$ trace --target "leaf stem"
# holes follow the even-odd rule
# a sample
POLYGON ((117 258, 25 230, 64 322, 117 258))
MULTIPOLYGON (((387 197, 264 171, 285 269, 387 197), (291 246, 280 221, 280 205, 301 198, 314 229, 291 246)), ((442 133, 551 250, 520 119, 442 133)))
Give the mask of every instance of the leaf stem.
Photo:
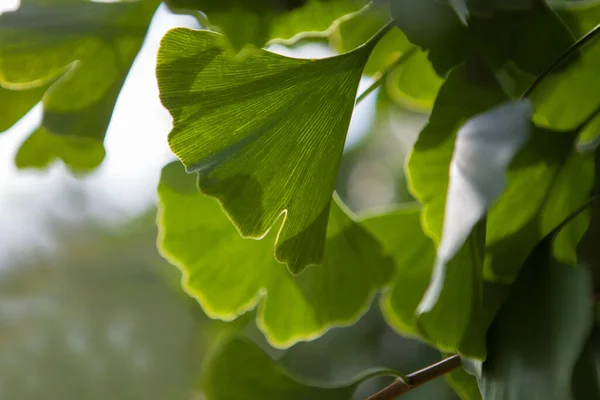
POLYGON ((372 92, 383 83, 383 81, 391 72, 395 68, 403 63, 411 57, 416 52, 417 48, 413 46, 400 55, 398 58, 381 72, 379 72, 377 77, 373 83, 356 98, 356 104, 358 104, 372 92))
POLYGON ((531 94, 539 85, 545 78, 553 72, 567 59, 576 51, 585 44, 595 38, 600 32, 600 24, 591 30, 578 40, 545 69, 541 74, 537 76, 533 83, 528 87, 521 97, 523 99, 530 96, 531 94))
POLYGON ((458 355, 454 355, 425 368, 407 375, 405 379, 400 378, 396 380, 391 384, 380 391, 367 398, 367 400, 391 400, 406 393, 415 388, 434 379, 444 375, 460 367, 461 365, 461 360, 458 355))

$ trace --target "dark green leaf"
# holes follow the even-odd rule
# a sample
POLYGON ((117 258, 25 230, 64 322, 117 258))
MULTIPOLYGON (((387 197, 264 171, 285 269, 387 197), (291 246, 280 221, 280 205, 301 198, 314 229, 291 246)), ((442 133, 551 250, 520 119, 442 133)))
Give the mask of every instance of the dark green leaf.
POLYGON ((258 311, 257 323, 272 345, 279 347, 289 346, 301 340, 309 340, 319 336, 331 327, 352 324, 365 312, 377 289, 387 282, 392 271, 391 260, 383 257, 379 244, 362 228, 358 225, 334 201, 329 218, 324 265, 309 268, 300 276, 292 276, 273 259, 274 231, 260 241, 241 238, 219 207, 218 202, 197 192, 194 175, 186 175, 178 161, 164 167, 159 190, 160 205, 159 222, 159 246, 164 256, 182 270, 184 291, 198 300, 209 317, 230 320, 253 308, 263 299, 258 311))
POLYGON ((573 392, 573 399, 577 400, 596 399, 600 398, 600 332, 598 327, 594 326, 592 332, 578 361, 573 372, 572 388, 573 392))
POLYGON ((242 398, 246 400, 280 400, 284 399, 295 400, 320 400, 350 400, 354 391, 359 384, 371 375, 391 374, 391 371, 375 371, 348 383, 344 383, 327 387, 299 382, 256 346, 246 340, 234 339, 227 343, 214 355, 205 369, 204 383, 203 387, 208 400, 237 400, 242 398))
POLYGON ((436 70, 442 75, 467 58, 482 57, 492 66, 497 67, 512 59, 519 68, 537 75, 575 41, 568 29, 554 12, 542 2, 538 2, 534 5, 521 3, 498 1, 485 5, 488 10, 478 9, 477 2, 468 2, 469 10, 476 9, 469 19, 468 26, 464 24, 467 12, 464 2, 452 0, 451 4, 445 1, 431 0, 394 0, 391 4, 392 13, 398 26, 406 35, 411 42, 430 52, 430 58, 436 70), (459 8, 458 13, 452 8, 459 8))
POLYGON ((166 33, 159 50, 157 71, 161 100, 172 114, 174 127, 169 136, 170 149, 182 160, 188 172, 200 172, 199 186, 202 192, 218 199, 243 237, 261 238, 280 220, 281 224, 275 246, 275 257, 294 273, 299 273, 309 265, 322 263, 329 210, 339 164, 361 74, 375 41, 343 55, 319 60, 294 59, 257 49, 248 49, 243 56, 235 57, 225 50, 223 36, 216 33, 179 28, 166 33))
POLYGON ((567 400, 572 398, 571 381, 575 365, 580 356, 592 325, 592 299, 593 293, 589 271, 582 266, 574 267, 559 263, 549 259, 549 248, 543 242, 532 254, 514 285, 509 297, 501 309, 488 334, 488 358, 483 365, 483 373, 480 383, 484 398, 503 400, 516 399, 567 400))

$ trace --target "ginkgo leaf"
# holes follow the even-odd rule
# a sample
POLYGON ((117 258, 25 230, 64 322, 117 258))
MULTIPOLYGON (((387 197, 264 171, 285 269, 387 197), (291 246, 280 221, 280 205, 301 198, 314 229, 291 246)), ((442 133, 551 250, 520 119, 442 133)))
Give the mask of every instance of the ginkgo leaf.
POLYGON ((161 100, 173 117, 174 128, 169 135, 169 146, 190 172, 200 172, 199 185, 202 192, 218 199, 243 237, 262 238, 278 220, 282 220, 275 244, 275 258, 286 264, 292 273, 299 273, 309 265, 322 263, 329 210, 340 160, 361 74, 372 48, 385 29, 364 45, 351 52, 321 60, 293 59, 251 47, 238 56, 226 51, 225 38, 217 33, 180 28, 169 31, 163 38, 158 55, 157 74, 161 100))
MULTIPOLYGON (((575 53, 579 57, 571 57, 562 69, 542 80, 538 86, 530 96, 535 108, 534 120, 540 125, 550 129, 565 131, 575 129, 600 107, 600 98, 596 95, 600 89, 600 81, 597 77, 600 66, 600 41, 594 40, 581 48, 579 52, 575 53)), ((600 5, 586 2, 583 4, 565 4, 558 7, 561 16, 577 36, 581 37, 597 26, 600 20, 600 5)))
POLYGON ((520 102, 501 105, 470 119, 458 130, 449 175, 449 184, 444 213, 444 222, 441 240, 438 247, 436 264, 442 266, 454 257, 471 232, 476 223, 484 216, 491 205, 502 193, 506 185, 506 171, 515 154, 520 150, 530 136, 532 107, 529 101, 525 100, 520 102))
MULTIPOLYGON (((22 90, 39 95, 38 99, 30 99, 27 104, 33 105, 42 99, 44 111, 41 128, 50 135, 56 135, 58 141, 67 136, 85 138, 102 144, 117 97, 133 61, 143 42, 151 18, 160 1, 154 0, 102 3, 79 0, 56 0, 44 1, 24 0, 16 11, 3 13, 0 17, 0 84, 11 90, 22 90)), ((69 143, 57 147, 68 148, 69 143)), ((67 153, 57 155, 68 158, 67 153)))
POLYGON ((273 232, 261 241, 242 239, 222 212, 216 200, 198 193, 194 175, 186 174, 178 161, 164 167, 159 188, 159 247, 163 256, 181 269, 183 276, 183 288, 191 296, 195 298, 210 317, 231 320, 259 304, 256 322, 271 344, 277 347, 287 347, 301 340, 309 340, 319 336, 331 327, 352 324, 366 311, 377 289, 387 282, 392 270, 391 260, 382 254, 382 250, 377 241, 347 215, 337 202, 332 203, 329 219, 324 264, 310 268, 299 276, 293 276, 273 258, 273 232))
POLYGON ((363 224, 368 231, 382 243, 385 253, 392 256, 396 268, 390 285, 381 298, 380 305, 384 315, 389 324, 405 336, 420 336, 417 325, 416 314, 416 309, 424 294, 429 283, 435 259, 435 248, 431 239, 423 233, 420 223, 420 206, 408 206, 395 211, 364 219, 363 224))
POLYGON ((15 163, 18 168, 44 168, 51 164, 55 159, 60 159, 70 168, 74 171, 90 171, 97 167, 102 161, 105 155, 105 150, 101 143, 93 139, 67 136, 63 137, 47 132, 42 126, 33 132, 22 144, 15 157, 15 163))
POLYGON ((29 90, 23 90, 19 91, 6 89, 0 83, 0 133, 9 129, 35 105, 39 102, 47 87, 43 86, 34 88, 29 90))
MULTIPOLYGON (((508 182, 506 190, 491 209, 487 219, 485 271, 491 278, 509 282, 514 280, 529 255, 539 241, 546 236, 574 211, 588 199, 593 187, 594 177, 594 160, 592 154, 578 154, 574 148, 576 134, 536 129, 525 147, 516 157, 508 171, 508 182), (535 186, 530 185, 534 180, 535 186)), ((577 259, 577 245, 588 227, 589 210, 585 210, 572 222, 563 228, 553 241, 554 257, 565 263, 575 263, 577 259)))
POLYGON ((436 70, 443 76, 453 67, 470 58, 476 57, 485 59, 491 65, 499 67, 509 60, 514 62, 519 68, 534 74, 538 74, 574 42, 572 34, 557 15, 544 2, 516 1, 501 0, 495 1, 472 1, 454 0, 449 1, 427 0, 395 0, 390 2, 392 14, 397 25, 405 34, 410 41, 429 52, 429 57, 436 70))
POLYGON ((231 45, 237 52, 249 43, 260 48, 272 40, 296 41, 295 36, 313 35, 317 33, 324 35, 334 21, 349 13, 356 12, 368 2, 364 0, 296 0, 290 1, 268 0, 218 0, 166 0, 170 7, 179 10, 200 10, 209 20, 204 19, 202 25, 225 35, 231 45))
POLYGON ((483 256, 485 232, 473 229, 505 187, 505 171, 514 155, 527 140, 530 129, 531 105, 527 102, 507 104, 493 109, 494 104, 504 97, 493 80, 477 82, 467 68, 458 68, 451 73, 438 96, 429 123, 421 133, 409 161, 409 170, 412 188, 424 203, 424 222, 429 234, 439 243, 431 283, 418 308, 418 323, 423 335, 445 351, 459 351, 473 357, 485 357, 484 337, 486 324, 478 325, 477 320, 488 320, 496 308, 498 297, 483 288, 483 256), (465 117, 472 117, 480 107, 491 110, 472 118, 454 135, 452 129, 458 129, 465 117), (483 307, 486 296, 488 300, 489 307, 483 307))
POLYGON ((484 70, 479 74, 472 73, 468 65, 464 64, 451 71, 440 90, 427 125, 421 131, 408 161, 408 176, 410 189, 423 205, 423 224, 426 232, 438 245, 441 239, 445 207, 449 183, 450 166, 454 150, 457 133, 463 123, 478 114, 506 102, 508 98, 490 73, 484 70))
POLYGON ((280 365, 254 344, 244 339, 235 338, 226 343, 213 354, 205 369, 203 380, 203 389, 208 400, 232 400, 242 398, 246 400, 279 400, 283 399, 296 400, 350 400, 359 384, 372 377, 381 376, 400 376, 397 372, 387 369, 372 369, 346 382, 336 382, 327 384, 307 383, 295 378, 280 365))
POLYGON ((483 365, 479 385, 485 399, 512 400, 528 399, 561 400, 572 399, 572 380, 574 367, 581 354, 593 324, 593 290, 590 272, 583 266, 572 266, 559 263, 549 258, 549 239, 539 245, 530 257, 514 285, 509 297, 498 314, 488 334, 489 357, 483 365))

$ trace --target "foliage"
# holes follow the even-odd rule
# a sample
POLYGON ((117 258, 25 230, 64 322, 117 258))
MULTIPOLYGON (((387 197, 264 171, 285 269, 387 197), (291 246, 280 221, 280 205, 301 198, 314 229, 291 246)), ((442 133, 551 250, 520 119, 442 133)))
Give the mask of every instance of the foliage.
MULTIPOLYGON (((158 245, 163 257, 181 269, 183 290, 197 301, 210 318, 232 321, 256 308, 256 324, 271 346, 281 348, 316 339, 332 328, 353 325, 368 310, 377 293, 386 322, 399 333, 423 341, 445 355, 459 353, 465 368, 447 374, 448 381, 462 399, 599 399, 596 371, 598 339, 593 300, 599 284, 597 244, 598 151, 600 40, 600 5, 597 1, 467 0, 262 0, 258 1, 168 0, 170 9, 196 16, 205 30, 177 28, 164 35, 157 57, 157 78, 161 101, 174 120, 167 142, 179 160, 164 167, 159 186, 158 245), (405 163, 411 202, 355 217, 335 191, 348 175, 342 160, 348 132, 361 79, 370 76, 381 97, 407 117, 426 119, 405 163), (309 41, 328 45, 339 54, 323 59, 294 59, 268 51, 272 43, 292 47, 309 41)), ((16 157, 16 166, 42 168, 59 158, 73 170, 92 170, 104 159, 103 139, 119 92, 145 36, 158 0, 99 3, 82 0, 24 0, 19 10, 0 15, 0 132, 8 129, 40 100, 44 107, 43 121, 23 144, 16 157)), ((217 345, 202 374, 207 399, 260 398, 350 398, 369 372, 347 384, 296 380, 248 340, 233 339, 217 345)), ((392 124, 377 110, 375 131, 352 151, 360 155, 364 144, 392 124)), ((424 372, 395 383, 412 388, 422 382, 424 372)))

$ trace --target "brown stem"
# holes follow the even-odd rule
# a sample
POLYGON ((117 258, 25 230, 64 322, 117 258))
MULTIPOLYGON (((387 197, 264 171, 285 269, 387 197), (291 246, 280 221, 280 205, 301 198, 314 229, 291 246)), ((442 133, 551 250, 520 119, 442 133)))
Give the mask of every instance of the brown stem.
POLYGON ((448 373, 461 366, 460 356, 454 355, 425 368, 407 375, 405 379, 399 378, 391 384, 380 391, 367 398, 367 400, 391 400, 396 398, 423 384, 448 373))

